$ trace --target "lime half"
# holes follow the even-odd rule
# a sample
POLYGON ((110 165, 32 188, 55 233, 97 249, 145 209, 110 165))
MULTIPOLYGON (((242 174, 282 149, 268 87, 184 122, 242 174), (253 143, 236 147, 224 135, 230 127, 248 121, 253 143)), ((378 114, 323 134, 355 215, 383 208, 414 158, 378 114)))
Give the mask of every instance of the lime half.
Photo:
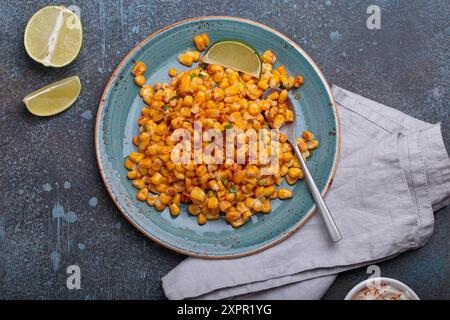
POLYGON ((259 79, 261 72, 261 66, 262 64, 258 52, 246 43, 238 40, 222 40, 212 44, 202 58, 202 61, 209 64, 216 64, 239 71, 243 72, 259 79))
POLYGON ((24 36, 24 42, 25 48, 29 56, 34 60, 46 66, 57 67, 63 67, 73 62, 78 55, 81 49, 83 35, 81 22, 78 16, 70 10, 62 6, 49 6, 43 8, 33 15, 27 24, 24 36))
POLYGON ((51 116, 61 112, 68 108, 76 101, 81 91, 81 84, 78 76, 74 76, 59 81, 46 86, 26 96, 23 100, 28 110, 33 114, 39 116, 51 116))

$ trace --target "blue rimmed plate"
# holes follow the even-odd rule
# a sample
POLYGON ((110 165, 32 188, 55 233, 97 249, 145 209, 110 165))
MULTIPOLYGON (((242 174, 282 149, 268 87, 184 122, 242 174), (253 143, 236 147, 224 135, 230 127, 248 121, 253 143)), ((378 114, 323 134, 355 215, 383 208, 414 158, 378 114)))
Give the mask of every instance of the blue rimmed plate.
POLYGON ((136 199, 136 191, 127 178, 127 171, 124 167, 124 160, 134 147, 131 141, 133 136, 138 134, 137 120, 143 104, 131 73, 135 61, 144 61, 148 67, 146 83, 169 82, 168 69, 174 67, 179 70, 186 69, 177 62, 177 56, 189 48, 194 49, 192 40, 195 34, 207 32, 212 41, 231 38, 245 41, 261 53, 267 49, 273 50, 277 56, 277 61, 285 66, 290 75, 302 74, 306 82, 299 90, 300 100, 293 99, 299 123, 299 130, 311 130, 320 142, 320 146, 308 160, 308 165, 320 190, 324 193, 329 189, 336 170, 339 151, 339 127, 335 103, 325 78, 315 63, 298 45, 280 33, 264 25, 244 19, 228 17, 201 17, 180 22, 160 30, 143 41, 126 56, 115 70, 105 89, 100 103, 96 121, 95 142, 99 170, 109 193, 119 209, 132 224, 147 236, 161 245, 184 254, 206 258, 231 258, 252 254, 267 248, 285 239, 303 225, 314 212, 313 200, 304 181, 298 182, 294 187, 294 198, 282 202, 278 200, 272 201, 272 212, 266 215, 260 214, 253 216, 251 221, 236 230, 223 220, 209 221, 205 226, 198 226, 195 217, 190 216, 185 207, 177 218, 172 217, 167 209, 162 213, 136 199))

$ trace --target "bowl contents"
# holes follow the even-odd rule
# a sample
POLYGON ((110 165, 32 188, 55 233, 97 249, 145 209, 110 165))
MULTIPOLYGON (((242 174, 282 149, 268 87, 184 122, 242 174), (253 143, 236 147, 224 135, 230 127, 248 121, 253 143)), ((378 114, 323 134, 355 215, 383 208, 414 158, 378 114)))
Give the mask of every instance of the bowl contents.
POLYGON ((352 296, 352 300, 417 300, 411 293, 404 289, 399 287, 392 283, 385 282, 381 282, 381 283, 373 285, 369 287, 365 287, 352 296))
POLYGON ((81 91, 81 84, 78 76, 73 76, 48 85, 26 96, 23 100, 28 110, 33 114, 39 116, 52 116, 65 110, 71 106, 77 99, 81 91))
POLYGON ((81 49, 83 35, 81 22, 78 16, 70 10, 62 6, 49 6, 43 8, 33 15, 27 24, 24 36, 24 42, 25 48, 29 56, 34 60, 46 66, 57 67, 62 67, 67 65, 74 61, 78 55, 81 49))
MULTIPOLYGON (((284 199, 292 198, 292 190, 285 188, 276 189, 285 179, 289 185, 293 185, 304 177, 300 164, 285 136, 281 132, 275 141, 258 133, 282 127, 285 123, 293 121, 293 115, 286 103, 288 91, 300 87, 303 83, 303 78, 290 76, 283 65, 275 67, 276 57, 270 49, 257 59, 260 63, 260 71, 254 68, 257 64, 239 63, 239 55, 225 54, 211 51, 215 48, 226 50, 251 50, 252 55, 258 54, 244 44, 234 41, 225 45, 223 41, 211 44, 209 60, 203 60, 200 51, 205 50, 210 41, 207 34, 195 36, 194 43, 199 51, 186 51, 177 58, 181 64, 190 67, 196 62, 200 63, 193 68, 179 72, 174 67, 167 70, 171 80, 167 83, 146 84, 145 74, 151 68, 141 61, 136 62, 132 70, 135 82, 140 88, 140 95, 144 103, 139 120, 140 133, 132 139, 137 150, 131 153, 125 161, 128 177, 137 189, 137 199, 146 202, 161 212, 168 206, 172 216, 178 216, 181 210, 180 202, 187 204, 189 213, 197 218, 198 224, 203 225, 209 220, 217 220, 222 215, 235 228, 242 226, 256 213, 270 213, 272 199, 284 199), (179 137, 174 140, 173 135, 181 130, 187 133, 189 139, 200 145, 200 156, 187 152, 192 146, 179 150, 180 145, 186 147, 185 137, 179 137), (257 133, 253 141, 249 138, 228 140, 229 132, 248 132, 253 131, 257 133), (283 89, 281 93, 275 92, 266 99, 262 99, 263 91, 270 87, 283 89), (268 163, 260 160, 263 153, 278 161, 268 163), (209 131, 227 134, 227 139, 210 136, 209 131), (203 136, 198 137, 196 126, 201 126, 203 136), (185 156, 189 159, 184 162, 178 161, 185 156), (233 151, 229 157, 228 152, 230 145, 233 151), (251 75, 238 66, 244 66, 251 75), (223 162, 214 162, 219 157, 223 162), (214 150, 208 155, 208 149, 214 150), (233 60, 227 59, 231 55, 233 60)), ((319 145, 312 132, 305 131, 297 141, 303 157, 308 158, 319 145)))

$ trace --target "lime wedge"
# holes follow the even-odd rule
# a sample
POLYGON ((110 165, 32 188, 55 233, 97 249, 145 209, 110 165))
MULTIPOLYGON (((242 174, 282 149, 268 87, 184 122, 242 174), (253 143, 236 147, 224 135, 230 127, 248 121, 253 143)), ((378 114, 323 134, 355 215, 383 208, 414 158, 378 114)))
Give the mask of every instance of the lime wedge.
POLYGON ((227 68, 229 68, 246 73, 257 78, 260 78, 261 68, 262 64, 259 55, 257 51, 247 44, 238 40, 221 40, 223 41, 218 41, 212 44, 202 58, 202 62, 209 64, 217 64, 227 68))
POLYGON ((41 9, 31 17, 26 27, 24 38, 24 42, 25 48, 29 56, 34 60, 46 66, 57 67, 63 67, 73 62, 78 55, 81 49, 83 35, 81 22, 78 16, 73 12, 62 6, 49 6, 41 9))
POLYGON ((81 91, 81 84, 78 76, 74 76, 59 81, 46 86, 26 96, 23 100, 28 110, 33 114, 39 116, 52 116, 65 110, 71 106, 77 99, 81 91))

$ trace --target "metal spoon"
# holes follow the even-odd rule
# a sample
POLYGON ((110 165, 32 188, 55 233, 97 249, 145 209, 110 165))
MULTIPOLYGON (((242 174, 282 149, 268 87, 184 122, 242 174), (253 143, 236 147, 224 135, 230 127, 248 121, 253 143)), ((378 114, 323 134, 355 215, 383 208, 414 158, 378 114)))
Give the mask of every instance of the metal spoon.
MULTIPOLYGON (((296 119, 296 113, 289 96, 286 102, 289 108, 294 113, 294 122, 286 123, 278 130, 287 136, 287 139, 291 144, 298 158, 306 180, 313 198, 315 202, 317 209, 321 216, 332 241, 333 242, 337 242, 342 239, 342 237, 328 208, 324 201, 324 200, 310 172, 307 167, 306 163, 301 154, 296 142, 296 137, 295 130, 297 126, 296 119)), ((281 93, 281 90, 277 88, 270 88, 264 92, 263 99, 265 99, 272 93, 276 91, 281 93)))

